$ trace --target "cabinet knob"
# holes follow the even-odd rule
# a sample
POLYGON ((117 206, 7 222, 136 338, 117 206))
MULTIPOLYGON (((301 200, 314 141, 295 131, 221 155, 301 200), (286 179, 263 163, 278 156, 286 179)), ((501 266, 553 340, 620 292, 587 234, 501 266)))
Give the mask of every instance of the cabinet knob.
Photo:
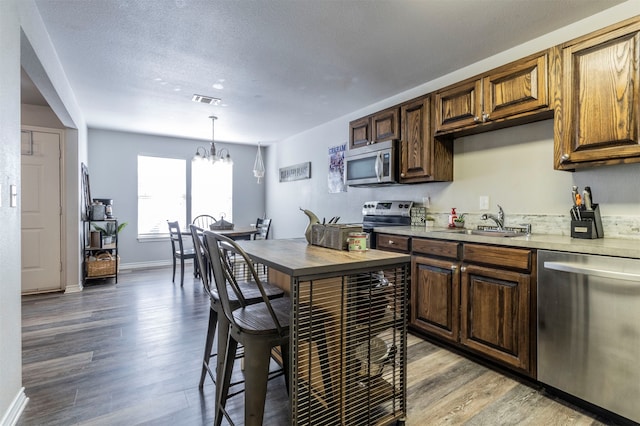
POLYGON ((402 173, 401 172, 400 177, 404 177, 403 178, 406 176, 404 175, 406 174, 402 173))
POLYGON ((393 245, 396 243, 392 240, 389 240, 388 243, 389 245, 393 245))
POLYGON ((461 266, 460 269, 461 272, 465 272, 466 270, 466 266, 461 266))
POLYGON ((451 265, 450 269, 453 271, 455 271, 457 269, 457 265, 451 265))
POLYGON ((484 122, 489 121, 490 115, 487 113, 483 113, 482 117, 482 121, 484 122))
POLYGON ((570 155, 566 153, 564 154, 562 154, 561 159, 560 157, 561 162, 565 162, 569 161, 570 157, 570 155))
POLYGON ((479 123, 481 121, 480 118, 481 117, 475 116, 473 120, 474 120, 475 123, 479 123))

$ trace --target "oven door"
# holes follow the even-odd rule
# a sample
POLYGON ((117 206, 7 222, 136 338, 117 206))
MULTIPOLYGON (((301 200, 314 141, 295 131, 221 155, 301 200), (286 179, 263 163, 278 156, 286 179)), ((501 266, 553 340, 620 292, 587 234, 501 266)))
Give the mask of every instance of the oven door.
POLYGON ((397 153, 395 141, 387 141, 390 143, 381 143, 373 145, 371 148, 355 150, 353 153, 347 153, 345 160, 345 183, 350 186, 367 185, 392 184, 397 182, 397 153))

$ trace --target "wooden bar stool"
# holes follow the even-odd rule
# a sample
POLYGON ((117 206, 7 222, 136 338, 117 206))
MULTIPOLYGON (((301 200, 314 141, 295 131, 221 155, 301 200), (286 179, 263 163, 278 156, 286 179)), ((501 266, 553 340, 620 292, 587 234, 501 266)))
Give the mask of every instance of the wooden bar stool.
POLYGON ((289 385, 289 343, 290 299, 286 297, 270 300, 267 295, 264 284, 246 253, 232 240, 222 235, 205 230, 205 239, 211 260, 213 274, 223 312, 229 324, 229 329, 222 367, 217 372, 217 386, 221 389, 217 394, 215 425, 221 425, 223 415, 230 419, 224 407, 229 394, 230 382, 238 344, 242 344, 245 349, 244 365, 245 379, 245 426, 262 425, 272 349, 280 345, 287 390, 289 385), (256 285, 262 296, 262 302, 247 305, 242 299, 240 308, 233 309, 229 289, 240 291, 229 261, 229 254, 234 254, 245 261, 251 281, 256 285))

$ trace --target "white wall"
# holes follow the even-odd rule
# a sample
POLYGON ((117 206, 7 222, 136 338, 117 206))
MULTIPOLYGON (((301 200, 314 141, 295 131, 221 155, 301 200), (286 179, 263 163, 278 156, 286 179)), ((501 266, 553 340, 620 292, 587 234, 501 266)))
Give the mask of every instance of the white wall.
MULTIPOLYGON (((198 146, 208 146, 209 141, 186 139, 95 129, 89 129, 89 161, 88 165, 91 185, 91 194, 93 198, 110 198, 114 200, 113 213, 120 221, 129 223, 120 236, 119 254, 122 260, 122 267, 150 266, 160 264, 168 264, 171 259, 170 243, 168 239, 141 242, 137 240, 137 158, 138 154, 166 156, 173 158, 184 158, 190 162, 198 146)), ((258 184, 252 173, 257 147, 248 145, 230 144, 216 142, 217 149, 228 148, 233 161, 233 223, 239 226, 247 226, 263 215, 265 210, 265 184, 258 184)), ((218 212, 210 212, 219 219, 218 212)), ((215 194, 215 184, 210 189, 215 194)))
POLYGON ((0 221, 3 225, 3 233, 0 245, 0 350, 0 425, 6 419, 16 415, 15 411, 19 405, 18 399, 25 399, 21 389, 21 347, 20 260, 21 256, 20 211, 19 207, 9 207, 9 185, 16 185, 20 188, 20 35, 17 0, 0 0, 0 49, 2 56, 0 63, 0 91, 1 95, 0 112, 0 193, 0 221))
MULTIPOLYGON (((491 210, 495 212, 496 204, 501 204, 507 214, 507 223, 510 216, 534 215, 565 216, 569 221, 570 185, 591 186, 595 199, 601 206, 603 216, 629 217, 628 233, 640 238, 636 219, 640 210, 640 164, 612 166, 574 172, 553 171, 553 120, 545 121, 457 139, 454 143, 454 181, 449 183, 433 183, 374 188, 349 188, 347 193, 329 194, 327 188, 328 147, 347 143, 349 121, 384 108, 421 95, 603 27, 640 14, 640 1, 632 0, 614 8, 430 82, 328 123, 291 137, 273 147, 269 157, 270 168, 267 172, 267 214, 274 219, 273 238, 302 237, 308 220, 297 208, 302 207, 312 210, 320 217, 342 216, 340 222, 361 222, 361 205, 368 200, 393 199, 407 199, 419 202, 428 194, 431 199, 431 211, 445 215, 455 206, 459 212, 479 213, 479 195, 490 195, 491 210), (277 168, 312 160, 312 179, 278 183, 277 168)), ((544 231, 565 234, 569 228, 559 229, 564 223, 561 217, 560 222, 544 231)))

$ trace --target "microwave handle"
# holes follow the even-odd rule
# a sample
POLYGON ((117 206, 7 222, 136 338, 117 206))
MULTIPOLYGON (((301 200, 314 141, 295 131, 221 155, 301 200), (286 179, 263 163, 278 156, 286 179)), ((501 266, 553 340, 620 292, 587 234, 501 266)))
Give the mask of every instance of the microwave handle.
POLYGON ((382 153, 378 152, 376 156, 375 165, 375 169, 376 177, 378 182, 381 182, 382 178, 381 173, 382 161, 383 163, 382 157, 382 153))

